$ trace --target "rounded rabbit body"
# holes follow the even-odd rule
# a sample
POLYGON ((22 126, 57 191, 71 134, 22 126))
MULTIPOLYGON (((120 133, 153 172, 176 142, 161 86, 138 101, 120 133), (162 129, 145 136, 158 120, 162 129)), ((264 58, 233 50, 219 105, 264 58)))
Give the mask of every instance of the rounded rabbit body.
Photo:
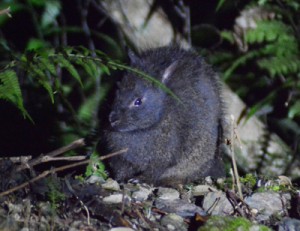
POLYGON ((143 52, 138 56, 130 54, 131 66, 155 78, 156 82, 150 81, 132 72, 126 73, 119 86, 109 119, 112 129, 107 134, 109 146, 113 151, 128 148, 127 153, 111 158, 109 162, 115 178, 122 181, 134 178, 157 185, 167 185, 182 184, 197 180, 206 176, 224 176, 223 164, 221 159, 220 146, 223 139, 223 110, 218 81, 218 76, 204 60, 193 52, 176 47, 161 47, 143 52), (168 88, 172 93, 163 88, 162 85, 168 88))

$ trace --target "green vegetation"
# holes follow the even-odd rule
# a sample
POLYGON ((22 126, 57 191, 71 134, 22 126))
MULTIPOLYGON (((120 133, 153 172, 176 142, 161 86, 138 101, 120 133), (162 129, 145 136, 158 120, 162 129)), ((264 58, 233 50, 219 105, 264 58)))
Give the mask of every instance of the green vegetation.
MULTIPOLYGON (((220 68, 223 78, 247 103, 250 107, 247 111, 248 118, 254 115, 258 115, 267 122, 271 129, 275 130, 285 141, 292 145, 299 137, 299 133, 294 131, 293 127, 299 129, 300 115, 300 86, 299 82, 300 76, 300 56, 299 17, 298 12, 300 8, 299 2, 294 0, 282 1, 275 1, 268 0, 264 1, 251 1, 244 8, 234 22, 231 29, 227 29, 221 30, 219 35, 222 42, 219 46, 209 57, 211 62, 220 68), (294 137, 285 137, 289 134, 294 137)), ((231 6, 229 2, 223 1, 219 1, 218 12, 231 6)))
POLYGON ((235 218, 233 217, 225 217, 213 216, 208 219, 208 220, 203 227, 199 228, 198 231, 231 231, 235 230, 246 231, 252 230, 265 231, 271 231, 271 229, 266 226, 253 224, 248 220, 244 218, 240 217, 235 218))
POLYGON ((60 191, 62 190, 60 186, 59 181, 56 177, 52 176, 46 179, 48 188, 47 196, 49 200, 51 207, 53 213, 55 213, 59 203, 63 201, 65 199, 65 195, 60 191))
POLYGON ((86 169, 85 176, 85 177, 96 176, 100 177, 104 179, 108 178, 107 177, 107 173, 106 173, 104 164, 99 160, 99 154, 95 153, 93 153, 90 158, 90 162, 86 169))

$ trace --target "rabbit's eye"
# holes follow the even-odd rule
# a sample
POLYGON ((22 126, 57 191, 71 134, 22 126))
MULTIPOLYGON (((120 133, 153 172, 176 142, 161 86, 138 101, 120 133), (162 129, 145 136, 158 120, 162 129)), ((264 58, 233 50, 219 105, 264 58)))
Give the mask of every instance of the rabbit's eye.
POLYGON ((141 98, 137 98, 134 103, 134 106, 140 106, 142 103, 142 99, 141 98))

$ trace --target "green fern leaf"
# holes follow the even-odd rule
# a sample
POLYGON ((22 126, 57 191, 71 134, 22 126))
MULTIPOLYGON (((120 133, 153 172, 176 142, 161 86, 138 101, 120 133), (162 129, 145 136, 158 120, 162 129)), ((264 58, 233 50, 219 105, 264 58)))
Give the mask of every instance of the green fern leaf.
POLYGON ((268 20, 264 21, 259 21, 258 20, 256 29, 248 30, 245 37, 247 43, 251 44, 256 43, 268 42, 277 40, 278 39, 284 34, 288 34, 290 28, 288 27, 283 23, 279 21, 271 21, 268 20))
POLYGON ((38 81, 41 86, 43 86, 48 93, 52 103, 54 103, 54 96, 52 87, 46 75, 43 71, 43 69, 40 69, 38 65, 31 65, 29 71, 30 69, 30 73, 35 74, 37 77, 38 75, 38 81))
POLYGON ((54 102, 54 95, 52 87, 48 80, 40 79, 39 82, 47 91, 51 100, 52 105, 54 102))
POLYGON ((249 51, 249 52, 238 58, 234 61, 231 65, 224 73, 224 80, 228 79, 237 68, 242 65, 246 63, 247 61, 259 56, 260 53, 257 51, 249 51))
POLYGON ((24 107, 22 95, 20 87, 17 76, 15 72, 11 70, 7 70, 5 71, 0 73, 0 99, 6 100, 14 104, 22 113, 24 117, 24 118, 28 118, 32 123, 34 121, 33 120, 24 107))
POLYGON ((105 64, 100 63, 101 71, 108 75, 110 75, 111 74, 108 66, 104 65, 105 64))
POLYGON ((293 56, 283 57, 280 56, 278 57, 265 58, 258 61, 258 66, 263 69, 267 70, 272 77, 276 76, 277 75, 285 75, 289 74, 298 73, 300 70, 300 61, 298 57, 297 56, 293 56))
POLYGON ((38 60, 40 61, 39 66, 40 68, 42 64, 43 65, 43 69, 44 68, 51 73, 51 75, 55 76, 57 75, 56 70, 56 69, 53 63, 51 63, 49 59, 45 57, 42 57, 38 60))
POLYGON ((99 67, 97 65, 94 60, 88 59, 82 59, 84 60, 76 61, 77 64, 82 66, 86 73, 91 77, 95 79, 96 77, 100 75, 101 71, 99 67))
POLYGON ((60 55, 58 55, 57 58, 57 64, 64 68, 77 80, 81 86, 83 86, 80 75, 79 74, 75 68, 64 56, 60 55))
POLYGON ((288 112, 288 116, 290 119, 294 119, 296 117, 300 117, 300 100, 297 100, 290 108, 288 112))
POLYGON ((107 94, 108 89, 109 89, 107 85, 105 85, 101 87, 101 91, 100 92, 96 92, 92 95, 83 103, 79 109, 78 114, 78 118, 82 121, 88 122, 92 119, 95 112, 95 108, 97 108, 97 106, 104 98, 107 94))
POLYGON ((257 113, 260 109, 269 104, 271 104, 271 102, 274 98, 276 94, 276 91, 274 91, 269 94, 262 100, 250 108, 249 113, 248 111, 246 119, 244 123, 246 123, 251 117, 257 113))

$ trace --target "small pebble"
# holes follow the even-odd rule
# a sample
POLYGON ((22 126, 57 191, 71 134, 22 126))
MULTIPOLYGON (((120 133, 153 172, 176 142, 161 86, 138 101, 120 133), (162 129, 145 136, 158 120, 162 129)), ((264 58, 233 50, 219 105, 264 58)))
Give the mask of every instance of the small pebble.
POLYGON ((179 198, 180 196, 179 192, 177 190, 170 188, 159 187, 158 190, 157 194, 160 199, 167 200, 174 200, 179 198))
POLYGON ((109 190, 118 191, 120 190, 120 186, 117 181, 114 180, 110 178, 108 179, 107 179, 105 183, 102 184, 102 187, 105 189, 109 190))
POLYGON ((122 203, 123 198, 123 194, 114 194, 110 195, 106 197, 103 198, 103 202, 111 204, 115 204, 122 203))

